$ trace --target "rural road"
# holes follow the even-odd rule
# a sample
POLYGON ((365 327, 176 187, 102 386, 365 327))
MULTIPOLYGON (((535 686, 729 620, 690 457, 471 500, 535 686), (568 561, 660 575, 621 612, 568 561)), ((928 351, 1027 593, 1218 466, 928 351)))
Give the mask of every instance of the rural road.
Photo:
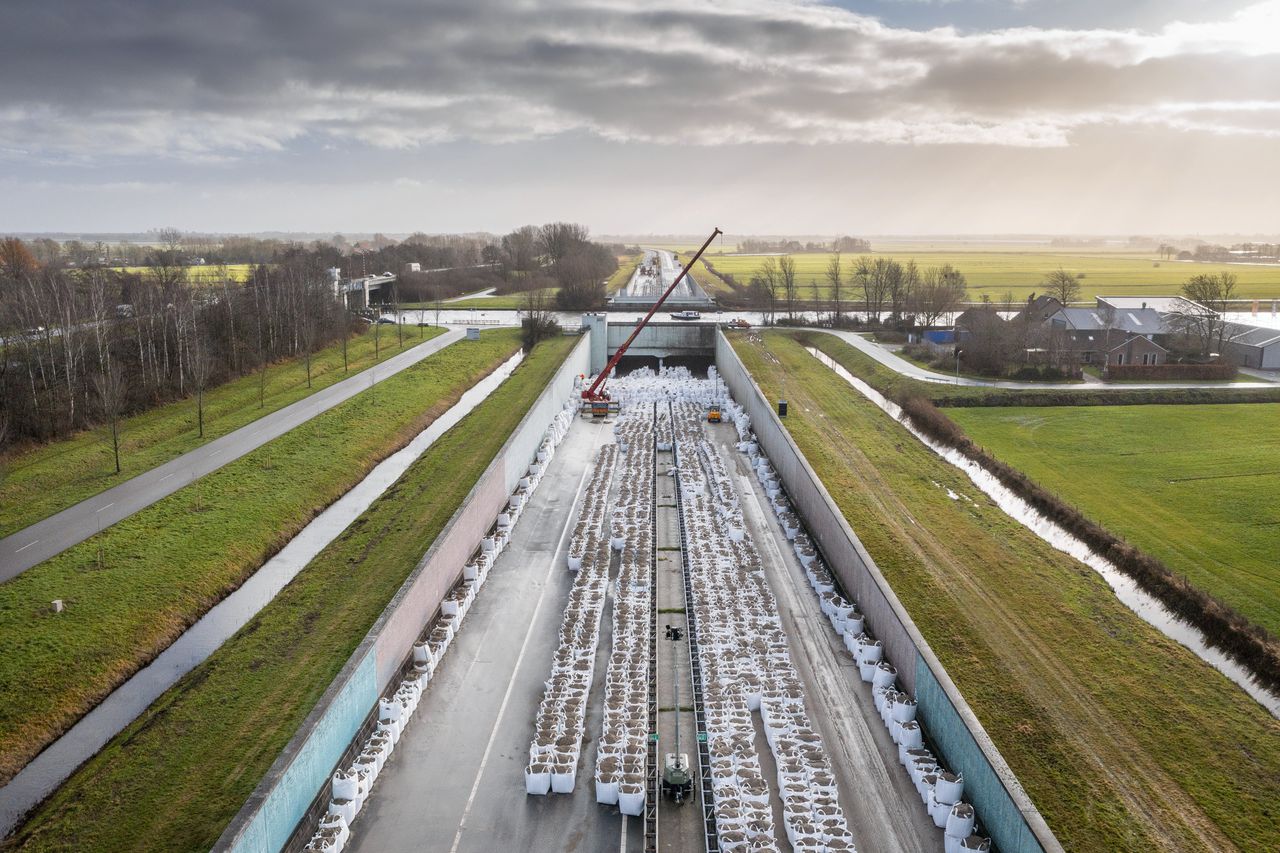
POLYGON ((1056 390, 1090 392, 1113 390, 1198 389, 1238 390, 1256 388, 1276 388, 1276 382, 1266 381, 1225 383, 1213 382, 1108 383, 1086 382, 1035 382, 1004 380, 985 380, 954 376, 920 367, 856 333, 822 328, 811 328, 807 331, 820 332, 836 336, 883 365, 899 373, 922 381, 968 387, 983 387, 1024 390, 1056 390))
POLYGON ((56 555, 211 472, 235 460, 371 387, 465 337, 462 329, 451 329, 443 334, 249 424, 81 502, 0 540, 0 582, 8 581, 33 566, 56 555))

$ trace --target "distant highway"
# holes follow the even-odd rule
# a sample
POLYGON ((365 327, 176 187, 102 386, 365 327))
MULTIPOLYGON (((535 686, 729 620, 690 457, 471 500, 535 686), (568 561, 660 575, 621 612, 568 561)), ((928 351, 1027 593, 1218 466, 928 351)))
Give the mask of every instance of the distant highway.
POLYGON ((463 338, 465 331, 456 328, 294 403, 66 509, 0 540, 0 582, 8 581, 33 566, 52 557, 180 489, 196 479, 218 469, 386 379, 463 338))

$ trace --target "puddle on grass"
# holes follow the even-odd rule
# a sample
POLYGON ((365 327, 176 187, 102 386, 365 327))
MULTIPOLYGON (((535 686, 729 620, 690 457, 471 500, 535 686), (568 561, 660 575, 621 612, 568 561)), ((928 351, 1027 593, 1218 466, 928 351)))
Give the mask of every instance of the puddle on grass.
POLYGON ((436 440, 484 400, 515 370, 525 356, 521 350, 466 392, 453 405, 400 450, 383 460, 359 483, 321 513, 234 592, 210 610, 153 661, 118 688, 22 769, 0 792, 0 839, 9 833, 23 815, 56 789, 72 772, 138 716, 171 685, 202 662, 273 599, 314 557, 335 539, 406 471, 436 440))
POLYGON ((984 468, 958 451, 935 442, 920 432, 904 418, 901 408, 852 374, 841 365, 816 348, 806 347, 808 352, 901 424, 945 461, 962 470, 974 484, 1006 513, 1056 549, 1068 554, 1093 569, 1107 581, 1120 601, 1158 630, 1190 650, 1242 688, 1274 716, 1280 718, 1280 697, 1258 684, 1248 669, 1209 644, 1200 630, 1176 617, 1158 600, 1140 588, 1135 581, 1056 523, 1046 518, 984 468))

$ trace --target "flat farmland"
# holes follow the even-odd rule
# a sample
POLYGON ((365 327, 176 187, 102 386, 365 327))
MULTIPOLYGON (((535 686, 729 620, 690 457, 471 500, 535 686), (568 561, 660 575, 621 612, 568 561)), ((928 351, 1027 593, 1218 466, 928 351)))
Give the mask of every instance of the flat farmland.
MULTIPOLYGON (((249 280, 252 269, 257 265, 245 263, 243 264, 230 264, 220 267, 215 265, 193 266, 186 268, 186 273, 189 280, 193 282, 208 283, 220 283, 223 272, 234 282, 243 282, 249 280)), ((117 271, 145 275, 149 268, 144 266, 113 267, 117 271)))
POLYGON ((1273 633, 1280 633, 1280 568, 1276 556, 1280 527, 1280 404, 1232 404, 1224 405, 948 409, 947 414, 988 450, 1083 512, 1273 633))
MULTIPOLYGON (((1099 294, 1149 296, 1177 294, 1180 285, 1193 275, 1230 271, 1238 277, 1237 292, 1241 298, 1280 298, 1280 267, 1164 261, 1146 255, 1122 253, 1070 253, 995 251, 891 251, 871 253, 870 258, 889 257, 904 263, 913 259, 921 267, 952 265, 966 275, 971 300, 984 295, 999 303, 1008 291, 1020 302, 1030 294, 1044 292, 1043 276, 1059 268, 1083 274, 1081 299, 1090 299, 1099 294)), ((818 281, 820 293, 828 294, 824 275, 831 255, 827 253, 794 254, 802 298, 811 298, 810 281, 818 281)), ((704 256, 720 274, 731 274, 744 285, 767 258, 761 255, 708 254, 704 256)), ((843 255, 846 278, 857 262, 858 255, 843 255)))

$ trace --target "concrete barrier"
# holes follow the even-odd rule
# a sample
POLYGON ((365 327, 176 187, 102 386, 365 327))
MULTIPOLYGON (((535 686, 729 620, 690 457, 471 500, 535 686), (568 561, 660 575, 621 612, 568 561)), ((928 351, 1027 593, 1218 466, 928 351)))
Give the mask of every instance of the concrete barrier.
POLYGON ((1005 853, 1057 853, 1063 849, 931 649, 875 563, 776 414, 775 401, 767 400, 722 332, 717 334, 716 366, 735 399, 747 412, 761 449, 769 459, 793 505, 827 559, 834 574, 865 615, 867 630, 884 644, 884 656, 897 667, 899 685, 917 698, 919 719, 947 768, 965 774, 965 799, 971 802, 994 844, 1005 853))
POLYGON ((459 580, 464 563, 477 548, 533 458, 546 430, 572 392, 577 375, 588 372, 590 334, 580 340, 388 605, 212 849, 237 853, 274 853, 282 849, 382 694, 397 675, 427 621, 436 612, 445 593, 459 580))

